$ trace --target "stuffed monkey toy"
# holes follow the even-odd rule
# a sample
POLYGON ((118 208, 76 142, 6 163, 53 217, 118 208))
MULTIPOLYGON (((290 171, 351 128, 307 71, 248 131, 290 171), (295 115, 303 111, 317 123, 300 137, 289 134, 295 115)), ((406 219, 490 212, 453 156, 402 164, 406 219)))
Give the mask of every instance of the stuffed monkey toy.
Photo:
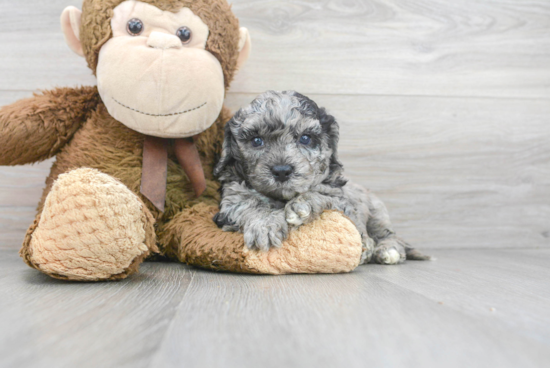
POLYGON ((349 272, 359 264, 362 251, 360 235, 353 224, 339 212, 325 212, 319 220, 293 231, 281 248, 267 252, 247 250, 241 233, 222 232, 211 219, 218 212, 219 186, 212 173, 222 148, 224 123, 232 117, 222 101, 235 73, 247 59, 251 47, 248 31, 239 25, 226 0, 84 0, 82 12, 72 6, 63 11, 61 22, 67 43, 74 52, 84 57, 97 79, 97 87, 61 88, 43 92, 0 109, 0 165, 28 164, 56 156, 33 223, 27 231, 20 254, 28 265, 54 278, 82 281, 117 280, 136 272, 143 261, 152 256, 166 257, 200 267, 234 272, 276 274, 291 273, 326 273, 349 272))

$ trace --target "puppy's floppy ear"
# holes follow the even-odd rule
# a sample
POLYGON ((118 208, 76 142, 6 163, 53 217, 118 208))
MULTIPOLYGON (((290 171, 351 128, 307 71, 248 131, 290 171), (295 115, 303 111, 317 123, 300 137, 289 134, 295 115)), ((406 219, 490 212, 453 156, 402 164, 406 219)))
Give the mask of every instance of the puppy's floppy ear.
POLYGON ((234 117, 225 124, 224 135, 224 141, 223 145, 220 159, 218 163, 215 167, 213 172, 215 177, 219 177, 226 168, 229 165, 233 164, 236 159, 234 153, 237 144, 235 139, 231 130, 231 126, 235 124, 235 117, 234 117))
POLYGON ((323 183, 335 187, 343 187, 348 181, 342 176, 343 172, 343 166, 338 157, 339 126, 337 122, 333 116, 326 113, 325 108, 319 108, 318 113, 318 118, 323 130, 324 134, 326 134, 328 138, 328 143, 329 147, 332 151, 329 167, 329 174, 323 183))
POLYGON ((233 133, 233 129, 238 128, 242 122, 241 122, 240 118, 243 114, 241 109, 235 114, 231 120, 227 122, 225 126, 224 141, 220 159, 213 172, 216 177, 221 181, 236 180, 235 176, 244 180, 244 167, 239 153, 237 141, 233 133))

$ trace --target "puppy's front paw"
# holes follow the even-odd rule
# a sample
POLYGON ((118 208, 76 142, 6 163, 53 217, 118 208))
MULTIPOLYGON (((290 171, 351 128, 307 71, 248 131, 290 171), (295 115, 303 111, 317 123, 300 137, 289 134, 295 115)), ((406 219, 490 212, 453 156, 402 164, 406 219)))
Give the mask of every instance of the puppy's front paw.
POLYGON ((253 219, 244 226, 243 233, 246 246, 251 249, 259 249, 267 252, 272 247, 280 247, 288 235, 288 226, 281 211, 280 215, 267 216, 266 218, 253 219))
POLYGON ((299 226, 310 221, 313 217, 312 208, 310 204, 305 200, 301 197, 298 197, 286 204, 285 211, 286 222, 291 225, 295 226, 299 226))

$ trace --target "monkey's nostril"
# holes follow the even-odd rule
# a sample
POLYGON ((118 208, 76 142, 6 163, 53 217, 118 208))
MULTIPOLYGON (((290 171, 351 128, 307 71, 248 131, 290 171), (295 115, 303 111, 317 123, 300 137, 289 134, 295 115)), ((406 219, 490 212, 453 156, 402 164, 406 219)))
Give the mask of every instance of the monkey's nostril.
POLYGON ((292 166, 288 165, 279 165, 272 167, 271 171, 276 181, 284 182, 288 180, 293 172, 293 170, 292 166))

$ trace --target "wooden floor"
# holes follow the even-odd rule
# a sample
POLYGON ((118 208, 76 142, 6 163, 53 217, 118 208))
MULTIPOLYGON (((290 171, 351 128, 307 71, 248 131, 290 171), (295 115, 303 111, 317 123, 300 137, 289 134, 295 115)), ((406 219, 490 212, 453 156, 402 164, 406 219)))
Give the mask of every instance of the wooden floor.
POLYGON ((216 273, 195 269, 176 263, 145 263, 140 274, 122 282, 81 284, 56 281, 26 267, 14 251, 0 250, 0 367, 315 367, 484 367, 550 367, 550 249, 532 250, 436 250, 437 262, 410 262, 400 266, 366 265, 349 274, 337 275, 252 276, 216 273))

